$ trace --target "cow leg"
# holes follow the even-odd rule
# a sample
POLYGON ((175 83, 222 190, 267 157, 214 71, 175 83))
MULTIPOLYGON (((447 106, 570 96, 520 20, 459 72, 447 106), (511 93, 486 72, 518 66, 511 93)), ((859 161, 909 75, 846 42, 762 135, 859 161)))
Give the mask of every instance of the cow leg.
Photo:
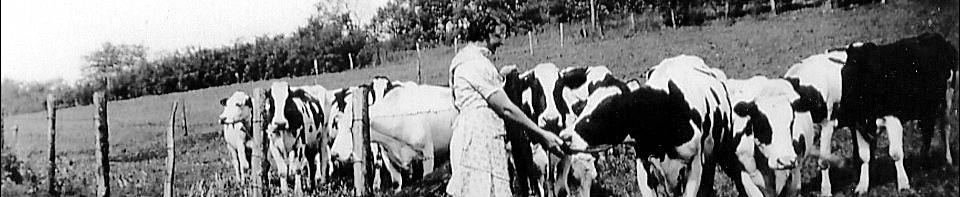
POLYGON ((862 131, 863 132, 878 132, 875 130, 863 131, 851 130, 851 132, 855 134, 856 146, 858 155, 861 161, 859 180, 858 184, 855 188, 855 193, 860 194, 864 194, 867 192, 869 184, 869 165, 871 158, 871 148, 870 144, 863 135, 862 131))
POLYGON ((249 168, 249 162, 245 156, 246 156, 246 152, 245 147, 242 147, 234 149, 234 153, 236 165, 235 171, 237 176, 237 180, 239 180, 242 184, 244 179, 243 178, 243 171, 249 168))
MULTIPOLYGON (((541 148, 541 146, 534 146, 530 146, 533 151, 533 156, 532 160, 535 166, 538 173, 537 175, 533 176, 532 180, 534 188, 534 193, 541 196, 545 196, 546 191, 547 178, 546 178, 549 173, 548 170, 550 164, 549 157, 546 152, 546 151, 541 148)), ((522 167, 521 165, 517 167, 522 167)))
MULTIPOLYGON (((703 156, 700 152, 694 156, 689 164, 687 164, 691 166, 690 170, 687 175, 687 179, 685 185, 684 196, 688 197, 692 197, 697 196, 700 190, 700 185, 702 177, 704 173, 703 164, 703 156)), ((709 170, 714 170, 713 168, 709 170)))
POLYGON ((837 122, 829 120, 825 120, 821 125, 819 159, 819 166, 821 170, 821 187, 820 196, 832 196, 832 187, 830 179, 829 171, 830 167, 829 162, 824 158, 833 153, 831 149, 832 141, 832 136, 837 122))
POLYGON ((394 164, 389 158, 389 157, 384 154, 381 154, 383 165, 389 174, 390 177, 393 185, 394 185, 393 191, 395 192, 399 192, 403 185, 403 176, 399 170, 397 165, 394 164))
POLYGON ((422 161, 422 170, 423 172, 420 178, 424 178, 425 177, 433 171, 435 167, 435 151, 434 147, 433 140, 428 139, 423 141, 425 144, 423 150, 424 158, 422 161))
MULTIPOLYGON (((287 178, 289 174, 288 171, 288 165, 283 154, 280 153, 277 147, 271 147, 269 148, 271 156, 276 164, 277 164, 277 168, 278 174, 280 178, 280 187, 282 193, 286 193, 288 188, 287 178)), ((276 144, 271 144, 274 145, 276 144)))
MULTIPOLYGON (((910 188, 907 174, 906 174, 903 161, 905 157, 903 147, 903 127, 900 120, 897 118, 892 116, 888 116, 884 118, 885 120, 885 126, 888 134, 889 146, 888 150, 891 157, 894 161, 897 173, 897 177, 898 189, 904 190, 910 188)), ((928 134, 934 134, 932 121, 921 120, 920 124, 921 128, 930 131, 928 134)), ((929 140, 925 144, 929 145, 929 140)))
POLYGON ((941 137, 942 143, 944 146, 945 158, 949 166, 953 166, 953 160, 951 151, 950 142, 949 140, 952 135, 952 130, 955 129, 950 127, 952 127, 950 122, 949 121, 949 117, 945 116, 942 121, 941 126, 942 124, 941 130, 943 131, 941 137))
POLYGON ((635 158, 636 164, 636 173, 638 185, 640 189, 641 196, 647 197, 651 197, 656 196, 652 188, 649 187, 648 182, 648 172, 646 168, 645 170, 644 164, 642 159, 638 158, 636 160, 635 158))

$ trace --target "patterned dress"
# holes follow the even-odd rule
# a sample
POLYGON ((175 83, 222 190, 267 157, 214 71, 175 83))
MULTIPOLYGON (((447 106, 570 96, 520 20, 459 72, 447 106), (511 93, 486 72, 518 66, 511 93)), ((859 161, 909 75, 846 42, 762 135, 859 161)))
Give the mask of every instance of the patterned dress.
POLYGON ((450 68, 451 75, 450 83, 454 96, 455 106, 461 111, 453 124, 454 130, 450 145, 450 151, 452 175, 445 192, 453 196, 500 196, 504 197, 511 196, 507 166, 507 154, 504 141, 505 133, 503 120, 489 107, 486 98, 498 91, 502 91, 503 80, 496 68, 486 57, 488 49, 472 44, 468 44, 453 59, 450 68))

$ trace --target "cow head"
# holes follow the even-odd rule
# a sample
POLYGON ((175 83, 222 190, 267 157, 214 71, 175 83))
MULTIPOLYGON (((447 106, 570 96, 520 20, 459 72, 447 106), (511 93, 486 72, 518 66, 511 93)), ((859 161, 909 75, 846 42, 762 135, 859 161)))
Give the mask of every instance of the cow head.
POLYGON ((384 76, 375 76, 371 81, 370 85, 369 85, 371 92, 369 99, 369 103, 375 103, 379 99, 383 98, 387 92, 401 85, 393 82, 388 78, 384 76))
POLYGON ((802 135, 802 130, 795 130, 797 118, 791 104, 801 97, 793 89, 789 82, 782 80, 772 80, 759 76, 746 80, 736 80, 728 82, 731 93, 731 100, 734 104, 733 108, 734 114, 733 121, 735 135, 751 140, 767 160, 768 167, 778 170, 793 168, 796 164, 798 148, 794 145, 804 141, 798 138, 802 135))
POLYGON ((578 115, 573 125, 567 127, 560 133, 560 137, 566 140, 571 149, 580 150, 587 149, 590 145, 607 144, 618 144, 623 141, 627 134, 627 113, 630 111, 626 110, 631 104, 631 97, 632 93, 627 89, 626 85, 618 80, 613 79, 599 85, 588 97, 585 102, 582 112, 578 115))
POLYGON ((592 67, 571 67, 561 71, 561 79, 563 100, 565 101, 572 114, 579 114, 581 113, 586 102, 587 97, 600 86, 602 82, 615 79, 609 69, 604 66, 596 66, 592 67))
POLYGON ((354 122, 354 114, 353 110, 354 102, 353 93, 354 87, 340 89, 333 94, 334 100, 333 108, 331 114, 331 121, 328 127, 335 136, 330 150, 332 159, 341 162, 347 162, 352 153, 353 146, 352 143, 352 129, 354 122))
POLYGON ((508 95, 521 109, 537 123, 539 127, 555 132, 557 132, 562 128, 564 128, 569 110, 561 95, 562 89, 560 78, 559 69, 555 64, 549 63, 545 63, 536 65, 532 70, 519 74, 515 74, 517 68, 513 67, 505 67, 501 69, 501 73, 505 76, 506 80, 505 88, 508 95))
POLYGON ((224 108, 222 112, 219 116, 219 123, 225 125, 229 124, 233 124, 244 121, 251 117, 251 113, 252 105, 251 98, 247 94, 243 92, 238 91, 233 93, 230 97, 221 99, 220 103, 224 108))

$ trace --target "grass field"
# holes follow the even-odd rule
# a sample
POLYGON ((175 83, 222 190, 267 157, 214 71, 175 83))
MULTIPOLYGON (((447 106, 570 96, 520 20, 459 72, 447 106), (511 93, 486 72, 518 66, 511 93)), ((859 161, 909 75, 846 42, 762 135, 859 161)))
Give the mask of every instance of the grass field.
MULTIPOLYGON (((929 31, 943 33, 955 47, 958 42, 958 16, 956 0, 939 5, 905 2, 863 6, 824 12, 818 8, 786 12, 776 16, 750 16, 734 19, 719 19, 702 26, 633 33, 616 29, 607 31, 606 39, 574 38, 576 28, 568 28, 566 43, 560 48, 555 27, 535 35, 535 55, 528 54, 526 36, 508 39, 493 58, 498 65, 516 64, 525 69, 542 62, 553 62, 563 67, 606 65, 620 78, 635 78, 649 67, 670 56, 688 54, 702 56, 708 65, 723 69, 731 78, 745 78, 753 75, 780 76, 792 64, 807 56, 856 41, 889 42, 929 31)), ((250 92, 255 88, 267 88, 273 81, 287 81, 294 85, 321 84, 330 89, 366 83, 372 76, 382 75, 399 80, 416 80, 416 56, 414 52, 406 52, 408 58, 385 65, 343 72, 231 85, 156 96, 149 96, 109 103, 111 180, 116 196, 155 196, 161 194, 166 154, 164 136, 172 102, 181 98, 186 101, 190 135, 182 135, 184 131, 177 130, 177 181, 178 195, 197 195, 206 192, 222 195, 237 195, 236 183, 227 180, 233 177, 227 150, 215 120, 221 109, 217 101, 237 90, 250 92)), ((92 195, 95 188, 95 146, 92 106, 59 109, 57 131, 58 180, 62 183, 61 190, 70 195, 92 195)), ((932 196, 958 196, 958 179, 957 166, 946 166, 940 157, 929 159, 919 153, 919 135, 910 124, 906 132, 906 165, 915 192, 896 193, 891 159, 885 153, 885 139, 879 146, 870 196, 909 195, 932 196)), ((45 167, 47 163, 47 126, 44 112, 5 117, 4 141, 28 167, 21 170, 32 178, 19 186, 4 181, 2 196, 37 195, 46 191, 45 167), (19 134, 14 137, 9 128, 15 125, 19 127, 19 134)), ((627 150, 616 157, 599 165, 600 176, 594 187, 595 194, 602 196, 638 196, 634 178, 632 157, 627 150)), ((422 61, 423 83, 446 85, 447 69, 454 54, 452 46, 424 50, 422 61)), ((834 193, 839 196, 851 195, 858 167, 851 162, 834 170, 834 193)), ((804 195, 815 195, 819 188, 819 174, 813 162, 809 161, 804 164, 804 195)), ((403 194, 415 195, 432 194, 442 187, 441 174, 404 190, 403 194)), ((845 158, 854 158, 849 132, 835 131, 834 150, 845 158)), ((715 188, 720 196, 730 196, 736 193, 730 181, 721 174, 715 188)), ((320 194, 345 194, 346 188, 341 184, 330 184, 320 194)), ((949 142, 957 145, 956 131, 949 142)), ((942 144, 934 143, 934 150, 942 150, 942 144)), ((956 160, 957 146, 953 146, 956 160)))

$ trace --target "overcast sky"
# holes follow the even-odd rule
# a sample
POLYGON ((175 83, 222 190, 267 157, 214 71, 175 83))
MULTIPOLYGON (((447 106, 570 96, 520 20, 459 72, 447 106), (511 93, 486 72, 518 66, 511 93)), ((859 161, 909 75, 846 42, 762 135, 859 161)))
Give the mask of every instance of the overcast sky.
MULTIPOLYGON (((191 46, 214 47, 232 44, 236 41, 248 41, 260 35, 289 33, 306 23, 306 19, 315 13, 314 5, 318 0, 98 0, 3 0, 0 6, 2 17, 2 59, 2 77, 18 80, 33 81, 61 78, 72 80, 79 79, 83 57, 107 42, 118 44, 141 44, 150 49, 150 54, 181 49, 191 46)), ((356 16, 366 21, 375 13, 375 9, 388 0, 349 0, 356 16)))

